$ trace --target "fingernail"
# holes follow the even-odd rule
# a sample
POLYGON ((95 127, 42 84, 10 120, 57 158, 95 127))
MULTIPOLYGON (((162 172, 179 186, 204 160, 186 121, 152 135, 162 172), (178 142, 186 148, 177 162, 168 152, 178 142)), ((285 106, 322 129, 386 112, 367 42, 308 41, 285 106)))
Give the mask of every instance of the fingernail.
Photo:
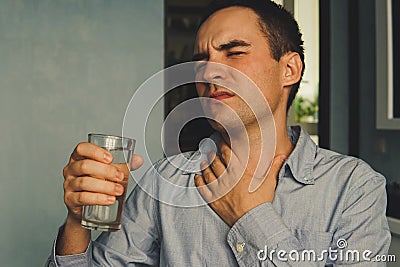
POLYGON ((117 178, 121 180, 125 177, 124 176, 123 172, 122 172, 118 170, 117 173, 117 178))
POLYGON ((108 162, 111 162, 112 160, 112 156, 110 154, 104 153, 104 155, 103 155, 105 160, 108 162))
POLYGON ((123 186, 122 186, 118 184, 115 186, 115 192, 119 194, 123 193, 124 189, 123 186))
POLYGON ((203 169, 207 167, 208 165, 209 164, 205 161, 202 161, 200 165, 201 167, 201 169, 203 169))
POLYGON ((214 151, 210 151, 207 155, 208 161, 210 162, 214 160, 215 156, 215 152, 214 151))
POLYGON ((116 198, 113 196, 108 196, 107 199, 108 202, 113 203, 114 203, 116 198))

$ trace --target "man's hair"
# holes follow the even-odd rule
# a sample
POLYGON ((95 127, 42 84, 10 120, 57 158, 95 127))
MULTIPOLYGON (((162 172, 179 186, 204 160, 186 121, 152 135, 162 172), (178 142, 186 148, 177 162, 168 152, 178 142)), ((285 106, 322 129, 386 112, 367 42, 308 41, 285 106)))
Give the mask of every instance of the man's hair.
POLYGON ((289 95, 287 106, 288 111, 297 93, 304 71, 305 66, 304 57, 304 50, 302 36, 297 23, 292 14, 286 10, 281 5, 269 0, 213 0, 209 6, 201 24, 202 24, 214 13, 222 9, 235 6, 249 8, 258 15, 260 30, 264 33, 269 45, 269 48, 273 58, 278 62, 282 56, 289 52, 294 52, 298 53, 301 59, 303 66, 300 79, 296 84, 292 85, 291 91, 289 95))

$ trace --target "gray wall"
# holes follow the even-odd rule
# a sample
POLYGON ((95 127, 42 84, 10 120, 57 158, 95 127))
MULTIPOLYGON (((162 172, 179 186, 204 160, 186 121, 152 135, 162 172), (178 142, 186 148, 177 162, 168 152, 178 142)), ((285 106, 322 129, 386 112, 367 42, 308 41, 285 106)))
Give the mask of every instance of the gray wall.
MULTIPOLYGON (((80 141, 86 140, 88 131, 120 134, 125 109, 135 89, 148 77, 163 68, 163 0, 34 0, 1 0, 0 7, 0 151, 0 252, 1 266, 41 266, 45 262, 58 227, 64 220, 66 209, 63 204, 62 171, 73 148, 80 141)), ((162 112, 159 112, 152 124, 159 124, 162 120, 162 112)), ((162 88, 154 88, 154 93, 160 96, 162 88)), ((161 151, 156 147, 152 150, 161 157, 161 151)), ((143 148, 138 148, 137 153, 143 153, 143 148)))
MULTIPOLYGON (((376 64, 375 55, 376 51, 375 38, 375 2, 384 0, 358 0, 358 28, 359 46, 356 51, 349 51, 349 31, 350 25, 349 18, 349 0, 330 0, 331 14, 331 64, 330 68, 331 80, 331 149, 347 154, 349 150, 349 100, 350 84, 349 69, 351 53, 358 53, 359 61, 355 63, 359 69, 359 124, 351 127, 359 127, 359 157, 366 161, 376 170, 382 173, 387 178, 388 182, 396 181, 400 183, 398 167, 400 155, 400 132, 392 130, 376 130, 376 64)), ((388 263, 388 266, 400 266, 400 238, 399 234, 393 234, 390 253, 396 255, 397 263, 388 263)), ((386 88, 377 88, 382 91, 386 88)))
MULTIPOLYGON (((331 16, 331 64, 330 68, 331 86, 330 98, 331 96, 330 115, 330 130, 331 128, 330 139, 331 149, 344 154, 348 154, 348 139, 349 109, 347 100, 349 95, 349 70, 348 63, 349 59, 348 42, 348 4, 348 0, 330 0, 331 16)), ((319 67, 323 68, 326 66, 321 66, 319 67)))
MULTIPOLYGON (((376 127, 376 68, 375 49, 376 51, 375 36, 375 0, 359 0, 360 16, 359 14, 360 36, 360 45, 359 56, 360 60, 359 64, 360 68, 360 114, 360 134, 359 139, 360 153, 360 157, 371 164, 373 168, 384 174, 389 183, 395 181, 400 184, 400 177, 398 168, 400 156, 400 130, 377 130, 376 127)), ((392 235, 392 241, 390 253, 396 255, 397 263, 391 263, 387 266, 400 266, 400 239, 399 232, 392 235)), ((378 88, 378 90, 385 90, 385 88, 378 88)), ((399 222, 396 227, 399 228, 399 222)))

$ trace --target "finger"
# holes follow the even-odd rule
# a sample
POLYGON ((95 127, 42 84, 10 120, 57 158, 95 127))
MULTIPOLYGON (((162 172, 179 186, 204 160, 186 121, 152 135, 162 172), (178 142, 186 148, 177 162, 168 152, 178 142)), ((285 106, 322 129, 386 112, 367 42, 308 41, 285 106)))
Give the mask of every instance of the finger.
POLYGON ((219 144, 219 149, 220 149, 223 160, 224 161, 226 166, 228 166, 231 159, 231 148, 227 145, 225 141, 221 140, 221 142, 219 144))
POLYGON ((220 149, 223 161, 225 162, 225 164, 228 168, 227 168, 229 173, 229 168, 231 166, 242 166, 238 158, 227 143, 221 139, 221 141, 219 144, 220 149))
POLYGON ((214 153, 216 152, 210 152, 208 156, 209 160, 210 161, 211 161, 210 167, 215 175, 219 178, 223 175, 226 170, 226 166, 225 165, 222 161, 219 156, 214 153))
POLYGON ((210 167, 205 160, 201 163, 202 175, 202 176, 204 180, 207 184, 209 184, 215 181, 217 178, 216 176, 210 167))
POLYGON ((76 161, 84 159, 90 159, 105 163, 111 163, 113 159, 113 156, 106 150, 105 149, 90 143, 86 142, 82 142, 77 145, 73 152, 71 156, 71 161, 76 161))
POLYGON ((131 166, 132 170, 135 170, 139 168, 143 165, 144 161, 144 160, 140 155, 134 154, 132 155, 131 166))
POLYGON ((207 202, 212 198, 212 193, 209 189, 206 183, 201 175, 196 174, 194 178, 194 182, 199 192, 203 199, 207 202))
POLYGON ((277 183, 279 178, 279 173, 285 161, 287 156, 285 155, 278 155, 276 156, 275 156, 268 171, 267 175, 262 185, 260 186, 268 186, 275 185, 275 187, 277 183))
POLYGON ((115 196, 119 196, 123 194, 124 190, 124 186, 120 184, 108 181, 85 176, 86 177, 79 177, 71 180, 66 190, 78 192, 79 191, 84 191, 96 193, 100 193, 115 196))
POLYGON ((100 179, 107 179, 113 181, 120 181, 124 179, 124 173, 118 169, 115 165, 101 163, 93 160, 86 159, 84 160, 80 160, 69 164, 67 172, 66 171, 67 176, 76 176, 74 177, 83 176, 89 176, 94 177, 100 179))
POLYGON ((268 172, 267 177, 272 176, 270 177, 275 177, 277 178, 281 169, 283 165, 286 160, 287 156, 283 154, 278 154, 280 155, 275 156, 271 164, 271 166, 268 172))
POLYGON ((85 205, 109 205, 113 204, 116 200, 116 197, 110 195, 98 193, 88 192, 74 192, 67 195, 65 201, 69 207, 79 207, 85 205))
POLYGON ((118 170, 119 170, 124 173, 124 178, 128 178, 130 174, 130 170, 134 170, 139 168, 143 163, 144 162, 143 158, 139 155, 134 154, 133 156, 132 154, 131 169, 128 168, 128 164, 125 163, 111 164, 118 168, 118 170))
POLYGON ((128 178, 130 174, 130 171, 128 167, 128 164, 124 163, 120 163, 118 164, 112 164, 112 166, 114 166, 120 171, 124 174, 124 179, 128 178))
POLYGON ((279 177, 279 173, 286 159, 286 155, 281 154, 276 156, 275 156, 271 164, 266 176, 257 178, 258 177, 253 177, 253 178, 250 183, 249 187, 249 191, 250 193, 262 188, 264 188, 260 190, 267 190, 271 188, 275 189, 278 182, 279 177))

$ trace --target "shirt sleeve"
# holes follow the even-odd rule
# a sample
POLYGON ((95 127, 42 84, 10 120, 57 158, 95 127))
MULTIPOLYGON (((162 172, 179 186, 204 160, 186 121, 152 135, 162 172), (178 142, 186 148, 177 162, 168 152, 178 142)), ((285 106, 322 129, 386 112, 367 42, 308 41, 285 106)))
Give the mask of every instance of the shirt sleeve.
MULTIPOLYGON (((114 232, 103 232, 96 240, 91 242, 84 253, 75 255, 61 256, 55 255, 55 247, 56 241, 53 246, 52 254, 46 262, 46 266, 129 266, 157 266, 159 262, 159 231, 158 206, 155 200, 139 186, 136 186, 126 201, 122 221, 121 230, 114 232)), ((146 179, 147 176, 152 174, 152 169, 144 175, 142 179, 146 179)), ((148 180, 153 181, 150 177, 148 180)))
MULTIPOLYGON (((88 247, 84 253, 66 256, 60 256, 56 255, 56 249, 57 237, 56 240, 53 242, 52 251, 51 255, 48 258, 45 264, 45 267, 66 266, 88 266, 89 264, 89 250, 91 250, 91 241, 88 247)), ((62 231, 63 226, 59 228, 59 232, 62 231)))
POLYGON ((304 262, 292 260, 288 253, 294 251, 300 252, 304 249, 299 241, 291 232, 285 224, 280 215, 274 209, 271 203, 265 203, 258 206, 241 217, 234 225, 228 234, 228 242, 235 256, 239 266, 319 266, 317 262, 304 262), (284 251, 284 253, 279 251, 284 251))
POLYGON ((386 208, 385 178, 373 171, 366 171, 361 169, 355 172, 347 194, 346 203, 341 215, 341 219, 330 243, 329 250, 323 255, 323 251, 327 248, 320 248, 320 251, 316 251, 316 260, 303 260, 303 257, 297 257, 307 250, 286 225, 281 217, 274 209, 271 202, 262 204, 247 213, 235 223, 228 234, 227 240, 240 266, 325 266, 324 262, 330 266, 340 266, 344 265, 359 266, 386 266, 384 262, 377 261, 380 255, 387 255, 390 244, 390 232, 385 214, 386 208), (321 255, 325 258, 318 259, 321 255))
POLYGON ((387 198, 385 185, 387 180, 381 175, 375 172, 368 171, 364 165, 354 172, 355 179, 351 188, 347 194, 345 209, 342 214, 342 218, 337 230, 334 235, 331 247, 336 250, 343 250, 348 252, 348 257, 338 258, 332 261, 335 266, 339 266, 351 264, 366 266, 386 266, 386 262, 379 262, 380 256, 387 255, 391 240, 391 235, 386 216, 386 210, 387 198))

